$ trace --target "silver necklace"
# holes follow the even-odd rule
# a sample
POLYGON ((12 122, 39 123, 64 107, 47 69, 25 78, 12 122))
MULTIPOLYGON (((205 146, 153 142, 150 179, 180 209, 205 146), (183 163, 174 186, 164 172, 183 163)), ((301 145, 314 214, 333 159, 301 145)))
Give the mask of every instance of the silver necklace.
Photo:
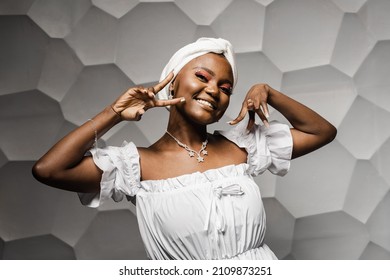
POLYGON ((197 152, 189 147, 189 146, 181 142, 175 137, 170 133, 167 130, 166 133, 174 139, 180 147, 184 148, 188 153, 190 157, 195 157, 193 156, 197 155, 197 158, 196 158, 199 163, 204 162, 204 156, 207 155, 208 155, 208 153, 206 149, 208 142, 208 137, 203 143, 202 141, 202 146, 198 153, 197 152))

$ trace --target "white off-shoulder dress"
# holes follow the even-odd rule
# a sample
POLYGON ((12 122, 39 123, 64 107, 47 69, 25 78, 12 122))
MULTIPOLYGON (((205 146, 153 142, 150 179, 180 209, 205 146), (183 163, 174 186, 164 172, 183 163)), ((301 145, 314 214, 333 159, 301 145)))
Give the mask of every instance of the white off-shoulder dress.
POLYGON ((264 242, 265 226, 265 214, 259 188, 252 178, 268 170, 277 175, 285 175, 289 169, 292 150, 292 139, 289 126, 272 121, 269 129, 258 125, 250 134, 245 133, 246 125, 243 121, 228 132, 217 132, 247 151, 247 163, 226 166, 201 172, 197 172, 163 180, 140 180, 140 164, 138 150, 132 142, 124 144, 120 147, 107 147, 91 151, 95 163, 103 172, 100 192, 95 194, 79 194, 82 204, 92 207, 97 207, 106 200, 112 198, 116 201, 120 201, 126 196, 136 196, 137 219, 140 231, 148 256, 153 259, 276 259, 275 255, 264 242))

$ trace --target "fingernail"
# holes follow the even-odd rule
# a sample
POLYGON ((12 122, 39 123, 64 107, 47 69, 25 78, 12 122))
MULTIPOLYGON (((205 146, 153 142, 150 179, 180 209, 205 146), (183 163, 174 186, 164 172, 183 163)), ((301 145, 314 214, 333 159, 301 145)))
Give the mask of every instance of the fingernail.
POLYGON ((180 101, 182 103, 186 102, 185 101, 185 97, 182 97, 180 101))
POLYGON ((227 121, 226 123, 230 125, 232 124, 232 121, 227 121))

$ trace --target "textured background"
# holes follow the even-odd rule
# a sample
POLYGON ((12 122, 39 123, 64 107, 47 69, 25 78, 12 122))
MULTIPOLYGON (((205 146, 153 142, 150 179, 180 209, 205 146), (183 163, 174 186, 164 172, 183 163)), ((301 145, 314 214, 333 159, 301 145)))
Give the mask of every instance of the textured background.
MULTIPOLYGON (((144 259, 145 255, 137 227, 134 209, 128 202, 109 203, 98 209, 82 208, 75 194, 49 188, 35 181, 31 175, 31 166, 56 140, 97 113, 127 88, 136 84, 151 84, 156 82, 163 67, 175 50, 201 36, 223 37, 231 41, 237 52, 239 80, 229 111, 217 127, 223 129, 226 121, 235 117, 239 110, 242 98, 253 83, 265 82, 313 108, 332 122, 339 132, 335 142, 307 156, 293 161, 290 173, 281 179, 268 173, 256 179, 262 191, 268 219, 267 243, 281 259, 390 259, 390 11, 390 0, 216 0, 137 1, 128 0, 0 0, 0 259, 144 259)), ((140 122, 119 124, 102 138, 100 145, 120 145, 124 139, 132 139, 137 145, 146 146, 158 139, 165 129, 168 114, 165 109, 150 110, 140 122)), ((274 111, 270 118, 281 119, 274 111)))

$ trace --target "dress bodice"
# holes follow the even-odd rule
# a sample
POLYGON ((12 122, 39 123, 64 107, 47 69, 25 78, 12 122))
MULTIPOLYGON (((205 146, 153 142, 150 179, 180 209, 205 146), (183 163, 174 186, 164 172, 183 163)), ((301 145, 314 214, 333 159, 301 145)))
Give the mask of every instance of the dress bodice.
POLYGON ((253 178, 268 169, 278 175, 283 175, 288 171, 292 148, 292 140, 288 126, 274 122, 269 129, 257 126, 254 132, 248 134, 239 125, 229 132, 217 132, 248 151, 247 163, 223 167, 161 180, 140 180, 139 154, 134 144, 125 142, 122 147, 108 147, 91 151, 95 164, 103 171, 100 194, 79 194, 82 203, 95 208, 106 199, 112 198, 116 201, 122 200, 124 196, 137 196, 137 217, 141 235, 148 255, 152 259, 275 259, 276 257, 264 242, 265 226, 265 214, 259 189, 253 178))

